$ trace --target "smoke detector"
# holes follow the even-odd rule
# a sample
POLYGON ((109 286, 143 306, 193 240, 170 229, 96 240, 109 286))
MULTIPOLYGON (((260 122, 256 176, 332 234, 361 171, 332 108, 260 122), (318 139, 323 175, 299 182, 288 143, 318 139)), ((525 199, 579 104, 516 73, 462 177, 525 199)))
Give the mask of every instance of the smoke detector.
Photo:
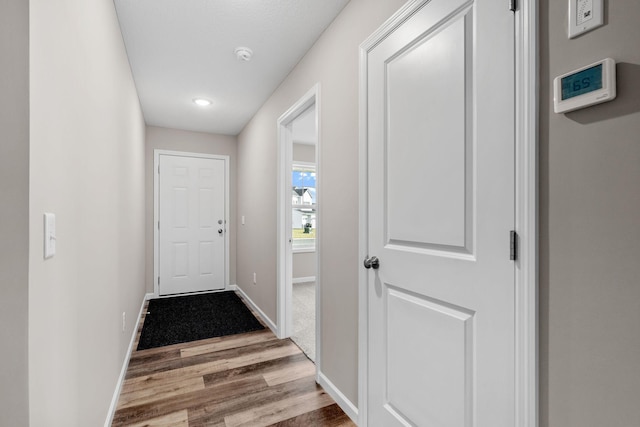
POLYGON ((252 50, 246 47, 238 47, 234 51, 238 60, 245 61, 249 61, 251 58, 253 54, 252 50))

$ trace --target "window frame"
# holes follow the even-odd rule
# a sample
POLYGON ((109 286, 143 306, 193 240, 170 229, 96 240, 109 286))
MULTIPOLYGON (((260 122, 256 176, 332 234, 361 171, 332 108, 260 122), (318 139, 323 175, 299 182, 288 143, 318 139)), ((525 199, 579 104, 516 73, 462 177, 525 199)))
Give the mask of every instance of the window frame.
MULTIPOLYGON (((301 169, 308 170, 312 170, 314 174, 316 174, 315 178, 317 179, 317 167, 315 163, 299 161, 292 161, 291 174, 292 181, 294 171, 301 169)), ((293 236, 293 223, 291 230, 292 236, 292 253, 312 253, 317 251, 317 236, 313 238, 313 247, 309 246, 297 247, 295 245, 295 239, 293 236)), ((311 204, 295 204, 292 199, 291 207, 292 211, 296 209, 311 209, 312 214, 316 215, 318 207, 317 201, 311 204)), ((292 182, 291 186, 292 192, 294 187, 292 182)), ((318 188, 316 186, 308 188, 318 188)))

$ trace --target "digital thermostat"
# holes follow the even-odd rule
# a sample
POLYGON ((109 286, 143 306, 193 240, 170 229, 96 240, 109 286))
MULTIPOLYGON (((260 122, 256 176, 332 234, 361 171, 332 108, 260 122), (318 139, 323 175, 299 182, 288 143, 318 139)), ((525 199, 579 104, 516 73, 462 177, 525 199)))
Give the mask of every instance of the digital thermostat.
POLYGON ((555 113, 563 113, 605 102, 613 100, 616 96, 616 71, 615 62, 612 58, 607 58, 568 73, 562 75, 555 78, 553 83, 554 93, 554 109, 555 113))

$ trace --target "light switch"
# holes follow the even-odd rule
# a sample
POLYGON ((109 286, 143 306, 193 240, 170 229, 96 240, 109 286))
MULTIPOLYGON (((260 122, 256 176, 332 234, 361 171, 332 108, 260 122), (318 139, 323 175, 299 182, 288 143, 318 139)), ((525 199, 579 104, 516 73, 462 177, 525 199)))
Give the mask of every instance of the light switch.
POLYGON ((574 38, 581 34, 603 25, 603 0, 569 0, 569 18, 568 35, 570 39, 574 38))
POLYGON ((55 214, 51 213, 44 213, 44 259, 49 258, 56 254, 56 233, 55 214))

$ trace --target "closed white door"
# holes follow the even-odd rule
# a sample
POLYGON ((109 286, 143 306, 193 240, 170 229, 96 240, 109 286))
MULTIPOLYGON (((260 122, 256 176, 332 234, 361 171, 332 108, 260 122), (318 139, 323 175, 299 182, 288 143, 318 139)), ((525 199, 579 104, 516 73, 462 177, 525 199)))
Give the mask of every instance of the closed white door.
POLYGON ((159 286, 159 295, 164 295, 225 289, 225 236, 226 232, 225 203, 225 159, 219 159, 169 155, 159 155, 159 254, 158 258, 159 286))
POLYGON ((514 281, 515 267, 510 258, 510 231, 514 226, 514 17, 506 2, 493 0, 433 0, 417 2, 402 24, 371 37, 366 47, 368 187, 368 370, 367 418, 369 426, 474 427, 514 427, 514 281))

